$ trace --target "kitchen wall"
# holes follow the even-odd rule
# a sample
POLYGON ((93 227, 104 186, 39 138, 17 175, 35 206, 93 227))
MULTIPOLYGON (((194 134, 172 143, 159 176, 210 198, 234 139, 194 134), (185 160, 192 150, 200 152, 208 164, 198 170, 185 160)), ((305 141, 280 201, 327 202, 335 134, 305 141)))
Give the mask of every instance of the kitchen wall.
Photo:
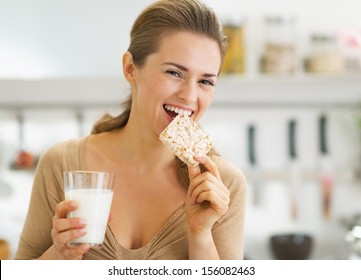
MULTIPOLYGON (((55 1, 37 0, 24 1, 20 0, 2 0, 0 12, 0 77, 4 79, 21 78, 96 77, 119 77, 121 68, 121 57, 129 42, 128 36, 131 25, 139 11, 146 5, 153 1, 145 0, 132 1, 131 5, 125 1, 109 0, 102 1, 72 0, 55 1)), ((276 0, 265 1, 259 0, 226 0, 222 1, 212 0, 207 0, 224 21, 232 20, 245 22, 250 29, 247 33, 250 55, 249 70, 254 71, 254 56, 258 53, 262 36, 262 19, 266 15, 294 16, 297 20, 297 40, 300 45, 300 52, 307 51, 306 41, 310 32, 337 32, 346 28, 360 28, 360 18, 358 12, 361 8, 361 3, 357 0, 332 1, 320 0, 310 1, 294 0, 290 1, 276 0)))
MULTIPOLYGON (((341 220, 361 211, 361 185, 354 175, 359 158, 358 128, 356 124, 361 96, 361 77, 359 73, 335 75, 311 75, 304 73, 300 66, 293 75, 259 75, 257 64, 262 45, 262 18, 269 13, 297 17, 297 44, 299 59, 308 52, 308 37, 311 32, 339 32, 345 29, 360 28, 361 23, 358 12, 361 8, 361 2, 356 0, 334 1, 315 0, 311 1, 258 1, 222 1, 208 0, 224 21, 239 21, 246 26, 246 71, 241 75, 221 76, 214 104, 201 123, 214 138, 217 147, 223 155, 243 170, 249 182, 247 207, 245 251, 247 257, 253 259, 273 259, 267 240, 271 234, 283 232, 304 232, 312 234, 316 240, 311 259, 341 259, 350 258, 343 239, 347 229, 341 225, 341 220), (324 160, 318 148, 319 136, 318 120, 321 115, 327 116, 328 168, 334 181, 329 219, 323 216, 322 190, 320 180, 324 160), (296 188, 292 189, 294 162, 288 157, 288 143, 287 124, 292 119, 297 121, 297 159, 296 166, 301 175, 296 188), (255 126, 257 165, 254 169, 248 159, 247 128, 251 125, 255 126), (297 194, 298 218, 294 220, 291 215, 291 197, 295 189, 297 194), (256 184, 259 199, 254 203, 256 184)), ((133 1, 131 8, 126 1, 107 0, 103 1, 89 1, 1 0, 0 5, 0 161, 0 238, 10 239, 13 255, 26 213, 30 194, 33 174, 33 170, 11 168, 21 148, 38 155, 55 142, 86 134, 94 121, 107 111, 114 113, 119 112, 119 103, 128 92, 128 88, 121 76, 121 57, 129 42, 128 37, 130 26, 138 12, 151 1, 133 1)))

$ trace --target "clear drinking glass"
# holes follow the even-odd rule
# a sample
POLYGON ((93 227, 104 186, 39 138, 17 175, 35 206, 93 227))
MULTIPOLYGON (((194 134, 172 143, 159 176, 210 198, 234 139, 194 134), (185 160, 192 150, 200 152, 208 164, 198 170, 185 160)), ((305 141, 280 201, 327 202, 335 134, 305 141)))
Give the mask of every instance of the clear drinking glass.
POLYGON ((113 194, 113 187, 115 175, 111 173, 90 171, 64 171, 64 182, 65 200, 74 200, 78 202, 78 208, 74 211, 68 213, 68 218, 75 217, 81 218, 87 222, 86 228, 87 234, 69 242, 68 246, 75 246, 86 243, 94 247, 101 247, 104 240, 105 233, 111 206, 113 194))

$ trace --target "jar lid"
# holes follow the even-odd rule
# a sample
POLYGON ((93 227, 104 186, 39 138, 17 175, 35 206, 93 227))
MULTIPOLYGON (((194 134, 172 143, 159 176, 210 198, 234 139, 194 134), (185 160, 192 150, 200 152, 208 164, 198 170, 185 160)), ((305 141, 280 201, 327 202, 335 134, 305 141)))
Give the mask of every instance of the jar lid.
POLYGON ((315 42, 334 42, 338 39, 337 38, 336 36, 332 34, 320 33, 315 33, 310 35, 310 41, 315 42))
POLYGON ((293 16, 279 15, 268 15, 264 17, 264 22, 267 24, 279 24, 277 25, 286 24, 294 24, 296 20, 297 19, 293 16))

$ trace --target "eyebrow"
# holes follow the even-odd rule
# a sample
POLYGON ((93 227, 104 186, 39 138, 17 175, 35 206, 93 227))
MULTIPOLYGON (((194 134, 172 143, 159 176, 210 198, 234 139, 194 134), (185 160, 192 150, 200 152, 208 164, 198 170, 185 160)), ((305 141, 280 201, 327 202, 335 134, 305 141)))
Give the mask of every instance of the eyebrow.
MULTIPOLYGON (((176 63, 170 62, 166 62, 161 65, 170 65, 175 67, 183 71, 189 71, 189 69, 183 66, 176 63)), ((215 74, 209 73, 205 73, 201 75, 204 77, 210 78, 212 77, 216 77, 219 75, 215 74)))

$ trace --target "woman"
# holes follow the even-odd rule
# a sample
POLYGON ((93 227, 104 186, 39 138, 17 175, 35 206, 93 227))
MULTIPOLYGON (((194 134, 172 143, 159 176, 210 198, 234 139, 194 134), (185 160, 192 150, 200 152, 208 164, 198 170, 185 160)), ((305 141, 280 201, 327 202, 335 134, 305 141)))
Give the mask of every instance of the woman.
POLYGON ((123 57, 123 73, 131 88, 131 97, 125 104, 125 111, 117 118, 105 117, 96 124, 90 136, 57 144, 44 153, 37 168, 29 211, 20 241, 16 258, 21 259, 37 258, 42 259, 243 259, 243 230, 245 199, 245 180, 240 171, 213 151, 198 160, 201 164, 196 167, 185 166, 159 141, 159 134, 171 122, 177 108, 178 113, 189 113, 194 121, 198 121, 211 103, 225 50, 225 42, 222 27, 212 10, 197 0, 163 0, 152 4, 137 17, 131 32, 131 42, 128 50, 123 57), (85 234, 85 224, 78 218, 66 219, 67 213, 77 208, 75 201, 64 201, 63 181, 62 174, 63 170, 97 170, 115 173, 116 177, 111 215, 102 249, 91 249, 87 243, 76 247, 68 247, 67 242, 85 234))

